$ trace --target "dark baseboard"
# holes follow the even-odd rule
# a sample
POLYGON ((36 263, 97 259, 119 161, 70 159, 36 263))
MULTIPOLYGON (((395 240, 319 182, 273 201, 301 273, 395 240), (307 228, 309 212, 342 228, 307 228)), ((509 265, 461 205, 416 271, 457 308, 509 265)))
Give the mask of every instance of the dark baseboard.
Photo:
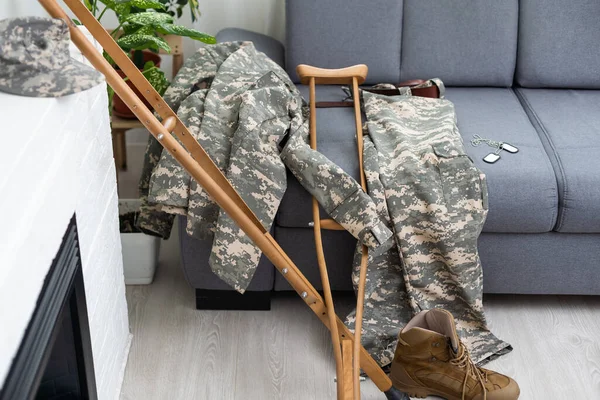
POLYGON ((252 310, 269 311, 271 308, 271 291, 246 291, 243 295, 233 290, 219 290, 195 289, 196 295, 196 309, 201 310, 252 310))

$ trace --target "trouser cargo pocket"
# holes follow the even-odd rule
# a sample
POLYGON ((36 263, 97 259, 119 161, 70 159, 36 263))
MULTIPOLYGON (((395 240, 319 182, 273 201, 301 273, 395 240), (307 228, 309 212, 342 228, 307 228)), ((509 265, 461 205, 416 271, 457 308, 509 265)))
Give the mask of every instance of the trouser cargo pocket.
POLYGON ((464 151, 451 147, 445 143, 437 143, 432 145, 435 154, 438 160, 438 168, 443 192, 446 205, 449 213, 480 212, 484 212, 488 210, 487 188, 485 176, 474 164, 472 160, 464 151))

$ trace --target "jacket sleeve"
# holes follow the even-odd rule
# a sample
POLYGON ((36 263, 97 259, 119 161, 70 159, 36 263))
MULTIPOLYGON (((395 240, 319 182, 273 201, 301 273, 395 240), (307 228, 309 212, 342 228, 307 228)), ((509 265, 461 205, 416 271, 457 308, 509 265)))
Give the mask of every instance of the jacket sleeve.
POLYGON ((380 253, 390 248, 392 244, 392 233, 380 218, 374 202, 362 189, 356 180, 318 151, 311 149, 308 143, 308 125, 306 115, 306 108, 300 99, 292 102, 290 113, 293 117, 287 142, 281 152, 281 159, 307 191, 313 195, 329 215, 372 251, 380 253))

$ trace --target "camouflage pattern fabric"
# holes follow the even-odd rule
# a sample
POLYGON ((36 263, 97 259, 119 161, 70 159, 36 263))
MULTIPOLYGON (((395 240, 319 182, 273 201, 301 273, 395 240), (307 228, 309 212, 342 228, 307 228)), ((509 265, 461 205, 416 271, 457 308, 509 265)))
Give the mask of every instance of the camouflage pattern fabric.
POLYGON ((17 18, 0 20, 0 91, 18 95, 33 97, 59 97, 86 90, 103 82, 103 76, 94 69, 75 60, 70 57, 69 48, 70 39, 69 30, 66 22, 60 19, 37 17, 17 18))
MULTIPOLYGON (((143 171, 139 184, 139 190, 142 203, 141 211, 137 223, 139 228, 144 232, 168 239, 173 225, 174 215, 187 215, 188 219, 187 233, 196 238, 201 239, 211 238, 218 213, 218 207, 203 191, 196 181, 191 178, 180 164, 167 152, 163 152, 163 146, 150 135, 145 157, 143 171)), ((223 43, 218 45, 202 48, 187 59, 163 96, 164 100, 179 117, 199 143, 204 146, 210 144, 198 135, 204 112, 204 98, 208 90, 206 89, 216 74, 219 66, 239 47, 239 43, 223 43)))
MULTIPOLYGON (((286 165, 305 188, 317 198, 327 212, 363 243, 375 252, 383 252, 392 233, 378 217, 374 203, 354 179, 321 154, 311 149, 308 144, 308 108, 300 94, 285 72, 279 66, 247 43, 224 43, 200 49, 184 65, 165 95, 166 100, 257 216, 266 229, 270 228, 286 187, 286 165)), ((188 215, 188 234, 198 238, 212 238, 213 242, 209 263, 213 272, 239 292, 244 292, 251 280, 261 255, 260 251, 229 216, 219 209, 203 190, 168 153, 157 148, 151 137, 146 158, 147 162, 140 189, 148 189, 146 206, 137 222, 141 228, 164 236, 171 227, 161 218, 174 213, 188 215)))
MULTIPOLYGON (((510 345, 496 338, 487 328, 482 302, 482 270, 477 248, 477 240, 483 226, 488 210, 485 175, 475 167, 471 159, 466 155, 456 123, 453 103, 447 100, 407 96, 384 96, 362 91, 364 110, 366 114, 368 131, 364 144, 364 166, 369 193, 381 218, 394 233, 394 246, 384 254, 370 254, 368 265, 362 338, 364 346, 383 367, 392 361, 399 331, 418 312, 438 307, 450 311, 456 320, 459 334, 467 346, 474 361, 481 363, 510 351, 510 345)), ((360 245, 356 252, 353 280, 356 288, 358 282, 360 245)), ((347 324, 353 329, 355 320, 352 312, 347 319, 347 324)))

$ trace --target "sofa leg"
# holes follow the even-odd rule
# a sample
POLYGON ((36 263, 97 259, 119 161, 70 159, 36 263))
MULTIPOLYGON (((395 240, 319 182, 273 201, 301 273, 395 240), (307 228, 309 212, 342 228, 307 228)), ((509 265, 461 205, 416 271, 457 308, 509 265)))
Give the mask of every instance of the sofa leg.
POLYGON ((233 290, 219 290, 195 289, 196 293, 196 309, 201 310, 256 310, 267 311, 271 309, 271 291, 246 291, 243 295, 233 290))

